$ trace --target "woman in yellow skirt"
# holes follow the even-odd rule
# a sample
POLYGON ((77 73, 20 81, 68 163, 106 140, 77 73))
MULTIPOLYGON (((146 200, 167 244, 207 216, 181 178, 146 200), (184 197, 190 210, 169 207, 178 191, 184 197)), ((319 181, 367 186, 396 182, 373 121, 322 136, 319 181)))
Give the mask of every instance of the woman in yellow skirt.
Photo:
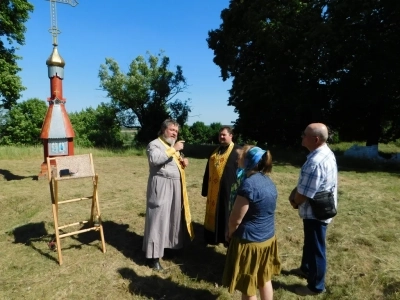
POLYGON ((257 299, 256 293, 258 288, 262 300, 273 300, 273 289, 271 281, 272 276, 280 273, 281 266, 275 234, 275 215, 277 196, 276 186, 268 176, 272 168, 272 159, 270 152, 254 146, 247 145, 242 148, 239 158, 239 167, 244 169, 246 176, 237 191, 237 196, 229 220, 229 230, 226 238, 230 242, 227 254, 222 283, 226 286, 231 294, 235 289, 242 293, 242 299, 257 299))

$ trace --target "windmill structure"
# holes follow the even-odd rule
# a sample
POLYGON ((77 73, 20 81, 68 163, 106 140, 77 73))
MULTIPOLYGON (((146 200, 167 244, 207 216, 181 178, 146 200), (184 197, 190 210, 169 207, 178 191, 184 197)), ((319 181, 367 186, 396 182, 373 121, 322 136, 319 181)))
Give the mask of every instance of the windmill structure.
POLYGON ((49 105, 42 127, 40 137, 43 143, 44 157, 39 178, 47 178, 47 157, 67 156, 74 155, 74 146, 73 139, 75 135, 65 107, 66 100, 63 96, 63 86, 62 81, 64 78, 64 70, 65 62, 58 51, 58 36, 61 32, 57 26, 57 16, 56 3, 68 4, 74 7, 79 3, 75 0, 48 0, 50 4, 51 27, 49 30, 52 36, 52 40, 53 50, 46 62, 48 69, 48 76, 50 80, 50 96, 47 100, 49 105))

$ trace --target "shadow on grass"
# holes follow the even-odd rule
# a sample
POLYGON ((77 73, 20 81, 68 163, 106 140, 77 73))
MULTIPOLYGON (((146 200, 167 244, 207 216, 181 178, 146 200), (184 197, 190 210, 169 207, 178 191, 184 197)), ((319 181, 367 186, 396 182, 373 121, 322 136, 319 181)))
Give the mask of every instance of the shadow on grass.
POLYGON ((126 268, 120 268, 118 271, 123 278, 130 281, 129 292, 133 295, 138 295, 154 299, 165 300, 186 300, 191 299, 208 300, 217 299, 218 295, 213 295, 210 291, 202 289, 195 289, 184 286, 174 282, 170 278, 164 279, 155 275, 144 277, 137 275, 132 269, 126 268))
MULTIPOLYGON (((203 225, 193 222, 193 226, 195 234, 194 240, 190 242, 187 242, 183 250, 183 255, 173 258, 172 261, 177 264, 180 265, 182 272, 191 278, 195 278, 198 280, 202 280, 220 285, 222 277, 225 261, 225 255, 217 252, 214 246, 207 246, 204 241, 203 235, 204 229, 203 225)), ((164 259, 168 259, 165 256, 164 259)))
MULTIPOLYGON (((112 221, 103 221, 102 223, 103 227, 105 240, 106 244, 110 245, 122 253, 126 257, 130 259, 139 265, 145 265, 145 260, 142 248, 143 236, 138 235, 134 232, 128 230, 130 225, 126 224, 119 224, 112 221)), ((72 237, 75 239, 79 240, 82 244, 89 245, 96 240, 100 240, 99 232, 95 231, 90 231, 72 237)))
POLYGON ((399 299, 395 296, 398 296, 400 293, 400 282, 394 282, 389 284, 385 287, 383 292, 386 298, 389 299, 399 299), (391 298, 392 297, 394 298, 391 298))
MULTIPOLYGON (((166 249, 163 259, 171 261, 179 266, 183 273, 187 274, 190 278, 194 278, 220 284, 221 279, 225 262, 225 255, 217 252, 213 247, 207 247, 204 242, 203 235, 203 226, 197 223, 193 223, 195 234, 195 238, 191 243, 186 238, 184 250, 180 251, 167 251, 171 249, 166 249)), ((146 261, 144 253, 142 250, 143 236, 139 235, 134 232, 129 231, 129 224, 118 224, 112 221, 103 221, 103 226, 106 244, 110 245, 122 253, 126 257, 130 259, 138 265, 145 265, 146 261)), ((81 243, 89 245, 95 240, 99 240, 99 233, 90 231, 71 238, 78 239, 81 243)))
POLYGON ((52 260, 58 263, 58 260, 50 254, 50 248, 46 251, 40 248, 37 248, 32 242, 39 241, 50 241, 52 235, 48 234, 47 230, 46 230, 44 221, 39 223, 29 223, 16 228, 11 232, 7 234, 14 234, 14 243, 18 243, 23 244, 30 247, 39 253, 47 258, 52 260))
POLYGON ((303 285, 297 283, 295 284, 286 284, 282 282, 278 281, 276 281, 272 280, 272 285, 274 290, 284 290, 290 292, 294 294, 296 294, 295 290, 303 285))
MULTIPOLYGON (((165 255, 162 260, 168 260, 180 266, 181 270, 191 278, 195 278, 206 281, 220 283, 222 276, 223 269, 225 261, 225 255, 215 251, 214 247, 207 247, 204 242, 203 237, 203 226, 197 223, 193 223, 195 234, 195 238, 191 243, 186 238, 184 250, 180 251, 171 251, 165 250, 165 255)), ((129 224, 118 224, 112 221, 103 221, 103 226, 106 243, 119 251, 126 257, 130 259, 138 265, 145 265, 146 261, 144 253, 142 250, 143 236, 137 234, 129 230, 129 224)), ((99 234, 96 232, 87 232, 74 237, 82 243, 88 245, 94 241, 99 239, 99 234)))
MULTIPOLYGON (((215 251, 214 247, 207 247, 204 242, 203 235, 203 226, 197 223, 193 223, 195 234, 195 239, 191 242, 185 236, 185 247, 181 250, 175 250, 165 249, 163 260, 171 261, 180 267, 183 273, 187 274, 190 278, 194 278, 220 284, 225 262, 225 255, 215 251)), ((122 253, 126 257, 130 259, 138 265, 146 265, 146 259, 142 250, 143 236, 137 234, 129 230, 129 224, 118 224, 112 221, 102 221, 106 244, 110 245, 122 253)), ((71 237, 78 240, 83 244, 89 245, 94 241, 100 238, 98 232, 90 231, 71 237)))
POLYGON ((9 171, 10 170, 0 169, 0 175, 4 175, 3 176, 6 181, 21 180, 28 178, 32 178, 32 180, 38 180, 38 176, 24 176, 16 175, 9 171))
MULTIPOLYGON (((106 243, 111 245, 138 264, 145 264, 144 256, 141 250, 142 241, 142 237, 132 232, 128 231, 129 225, 125 224, 118 224, 111 221, 106 221, 102 223, 103 225, 105 239, 106 243)), ((33 242, 40 241, 44 241, 47 243, 54 240, 54 234, 49 234, 46 229, 44 221, 39 223, 29 223, 16 228, 7 234, 14 235, 14 243, 24 244, 30 247, 42 255, 58 263, 58 259, 52 256, 51 252, 54 252, 50 248, 46 248, 47 251, 36 247, 33 242)), ((75 249, 81 249, 83 245, 95 247, 101 250, 101 247, 97 244, 90 244, 95 241, 100 241, 100 233, 97 231, 90 231, 68 237, 78 242, 81 244, 62 247, 62 250, 75 249)), ((86 225, 80 229, 84 229, 87 225, 86 225)))

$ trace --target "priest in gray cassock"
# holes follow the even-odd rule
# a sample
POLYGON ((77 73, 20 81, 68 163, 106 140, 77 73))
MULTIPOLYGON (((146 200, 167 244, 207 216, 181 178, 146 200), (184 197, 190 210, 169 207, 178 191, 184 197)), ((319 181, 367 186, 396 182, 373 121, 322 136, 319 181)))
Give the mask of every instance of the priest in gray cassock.
POLYGON ((186 187, 185 169, 188 165, 188 159, 182 157, 180 152, 184 146, 184 141, 177 141, 179 125, 175 120, 167 119, 162 123, 158 138, 149 143, 146 150, 150 171, 147 188, 146 214, 143 247, 147 261, 147 265, 155 270, 162 270, 159 260, 164 254, 164 249, 179 249, 183 247, 183 243, 185 230, 192 241, 194 235, 186 187))

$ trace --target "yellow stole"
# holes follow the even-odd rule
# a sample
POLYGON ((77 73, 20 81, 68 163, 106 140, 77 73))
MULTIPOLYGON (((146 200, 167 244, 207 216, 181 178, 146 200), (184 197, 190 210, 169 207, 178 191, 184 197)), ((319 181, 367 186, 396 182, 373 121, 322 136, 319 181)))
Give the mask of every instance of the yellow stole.
POLYGON ((211 232, 215 232, 215 226, 217 206, 219 196, 220 182, 225 167, 229 156, 231 153, 235 143, 231 143, 223 155, 218 154, 220 147, 217 147, 215 151, 211 155, 209 161, 209 173, 208 190, 207 197, 206 212, 204 224, 204 227, 211 232))
POLYGON ((172 156, 179 169, 181 179, 182 193, 183 205, 185 221, 188 232, 191 240, 193 240, 194 236, 194 232, 193 227, 191 220, 191 216, 186 185, 185 172, 181 165, 180 161, 179 160, 180 156, 180 152, 176 151, 175 149, 171 147, 165 142, 160 138, 159 137, 160 142, 166 147, 166 154, 170 157, 172 156))

